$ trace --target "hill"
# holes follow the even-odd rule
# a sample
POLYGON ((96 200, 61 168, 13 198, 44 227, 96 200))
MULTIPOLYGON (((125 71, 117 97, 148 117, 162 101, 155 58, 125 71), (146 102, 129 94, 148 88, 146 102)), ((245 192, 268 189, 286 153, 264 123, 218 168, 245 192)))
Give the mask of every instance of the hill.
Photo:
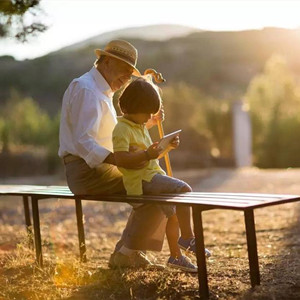
MULTIPOLYGON (((292 71, 298 76, 300 75, 300 30, 292 30, 276 28, 266 28, 262 30, 254 30, 235 32, 217 32, 203 31, 195 32, 183 37, 178 37, 165 40, 146 40, 139 38, 126 38, 136 46, 139 51, 139 58, 138 67, 142 72, 149 67, 159 70, 167 80, 167 84, 174 84, 180 82, 185 82, 200 89, 207 94, 218 97, 225 97, 235 99, 240 98, 245 92, 251 78, 261 71, 266 60, 274 53, 282 54, 286 59, 292 71)), ((105 43, 99 42, 92 43, 85 41, 80 47, 75 45, 36 59, 17 62, 12 57, 6 56, 0 57, 0 105, 6 100, 11 89, 16 89, 24 95, 31 96, 50 112, 55 113, 60 109, 62 96, 64 91, 71 80, 89 70, 95 59, 93 48, 104 47, 105 43)))
POLYGON ((80 49, 86 47, 90 45, 104 44, 113 39, 123 38, 126 39, 133 39, 131 38, 156 41, 162 41, 177 37, 182 37, 194 32, 198 32, 201 30, 186 26, 170 24, 159 24, 153 25, 127 28, 108 32, 92 37, 80 42, 63 48, 58 51, 72 51, 80 49))

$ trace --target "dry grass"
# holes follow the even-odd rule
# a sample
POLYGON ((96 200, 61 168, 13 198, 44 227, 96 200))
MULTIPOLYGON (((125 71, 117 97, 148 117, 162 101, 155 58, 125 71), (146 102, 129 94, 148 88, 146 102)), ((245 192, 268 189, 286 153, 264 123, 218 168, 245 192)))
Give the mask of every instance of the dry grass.
MULTIPOLYGON (((34 263, 34 252, 29 246, 28 239, 24 229, 22 203, 20 199, 6 198, 2 197, 0 204, 0 299, 148 299, 198 299, 198 283, 197 276, 173 271, 111 270, 107 267, 108 258, 124 226, 129 210, 126 204, 117 204, 85 202, 84 207, 88 262, 83 264, 78 261, 78 250, 74 203, 70 201, 48 200, 40 203, 45 268, 39 269, 34 263)), ((243 214, 239 212, 216 210, 205 212, 203 216, 204 222, 206 246, 213 252, 213 257, 208 262, 209 285, 212 299, 300 299, 300 207, 299 202, 262 209, 255 211, 261 279, 261 286, 251 290, 250 285, 243 214)), ((177 172, 177 176, 185 179, 198 191, 219 191, 289 193, 300 194, 299 176, 300 170, 281 170, 265 171, 254 169, 222 170, 177 172)), ((151 253, 152 258, 163 264, 169 255, 166 243, 161 253, 151 253)))

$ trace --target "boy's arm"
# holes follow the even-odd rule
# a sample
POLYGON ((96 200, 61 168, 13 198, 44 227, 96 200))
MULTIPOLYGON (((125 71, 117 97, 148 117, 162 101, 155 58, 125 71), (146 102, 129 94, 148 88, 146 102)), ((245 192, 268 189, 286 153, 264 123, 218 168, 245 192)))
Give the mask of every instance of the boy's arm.
POLYGON ((116 151, 114 152, 114 156, 116 163, 117 166, 129 169, 139 169, 145 167, 149 161, 149 160, 158 158, 158 157, 160 153, 161 149, 157 147, 158 143, 157 142, 153 144, 146 150, 134 151, 130 152, 126 151, 116 151))

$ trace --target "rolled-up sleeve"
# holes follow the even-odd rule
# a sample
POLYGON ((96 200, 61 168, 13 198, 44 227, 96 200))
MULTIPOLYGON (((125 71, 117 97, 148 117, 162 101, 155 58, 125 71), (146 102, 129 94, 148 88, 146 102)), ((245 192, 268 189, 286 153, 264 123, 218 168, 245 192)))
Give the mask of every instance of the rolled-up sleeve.
POLYGON ((88 89, 80 89, 80 91, 73 97, 70 109, 71 122, 73 129, 72 131, 73 135, 73 142, 79 156, 82 157, 91 168, 98 167, 108 155, 111 152, 97 143, 99 132, 99 130, 103 116, 103 104, 97 98, 94 92, 88 89))

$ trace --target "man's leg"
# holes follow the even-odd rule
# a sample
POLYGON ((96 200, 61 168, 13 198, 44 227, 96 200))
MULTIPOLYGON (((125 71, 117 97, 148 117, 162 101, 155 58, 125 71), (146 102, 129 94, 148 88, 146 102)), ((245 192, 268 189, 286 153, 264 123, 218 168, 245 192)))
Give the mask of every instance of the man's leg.
POLYGON ((69 163, 65 165, 66 177, 68 185, 70 189, 74 194, 81 195, 88 195, 111 194, 125 194, 126 192, 123 184, 122 175, 119 171, 116 166, 104 163, 97 168, 91 169, 82 158, 69 163))
POLYGON ((142 267, 159 269, 163 269, 164 266, 156 264, 150 261, 145 254, 146 250, 155 251, 161 251, 165 233, 165 228, 167 219, 158 206, 154 205, 144 205, 137 209, 133 209, 130 215, 120 241, 117 244, 115 250, 112 254, 109 261, 109 267, 113 268, 120 267, 142 267))
MULTIPOLYGON (((124 246, 130 249, 139 251, 144 250, 160 251, 163 243, 165 231, 165 223, 166 219, 160 209, 155 205, 144 205, 136 209, 132 210, 121 238, 117 243, 115 251, 119 251, 124 246)), ((66 165, 66 173, 68 184, 72 192, 76 194, 88 194, 92 195, 101 194, 126 194, 122 179, 122 175, 116 167, 108 164, 102 164, 98 169, 92 169, 84 162, 86 161, 80 159, 72 162, 66 165)))

